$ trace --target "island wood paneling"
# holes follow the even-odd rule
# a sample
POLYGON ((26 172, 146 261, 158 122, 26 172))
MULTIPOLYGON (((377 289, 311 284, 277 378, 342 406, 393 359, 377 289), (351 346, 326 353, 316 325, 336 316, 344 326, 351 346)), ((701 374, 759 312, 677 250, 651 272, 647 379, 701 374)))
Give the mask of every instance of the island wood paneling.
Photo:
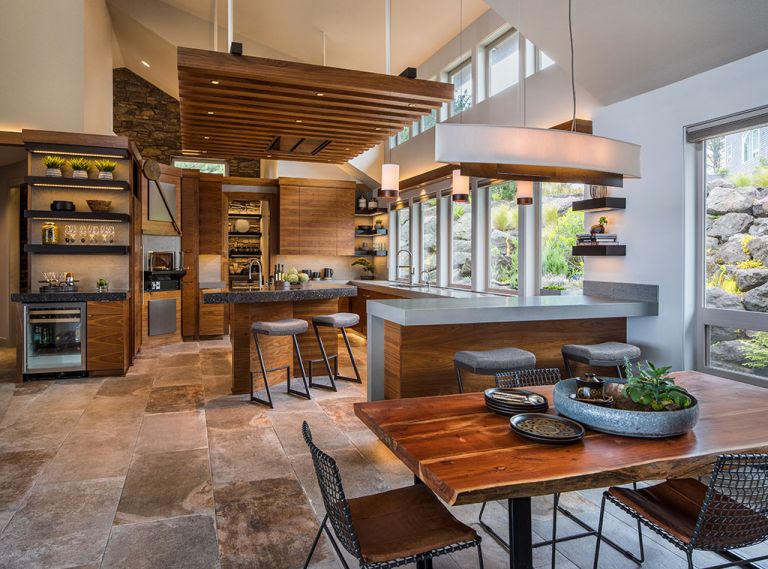
POLYGON ((86 368, 90 374, 106 374, 123 375, 129 366, 130 358, 129 324, 130 314, 130 302, 126 301, 87 301, 87 323, 86 368))
POLYGON ((204 292, 224 292, 228 289, 201 289, 198 297, 199 303, 199 313, 198 337, 215 336, 220 336, 227 333, 226 326, 227 326, 226 317, 228 306, 223 304, 204 304, 202 300, 202 296, 204 292))
MULTIPOLYGON (((298 337, 299 345, 307 374, 309 374, 309 360, 320 360, 322 357, 312 324, 312 317, 319 315, 332 314, 340 311, 338 298, 314 301, 305 301, 294 303, 293 310, 293 317, 306 320, 308 324, 308 329, 306 333, 298 337)), ((338 331, 330 327, 319 327, 318 329, 325 346, 326 352, 329 356, 337 353, 338 345, 338 331)), ((323 362, 313 366, 314 373, 323 376, 327 375, 323 362)), ((298 359, 294 356, 294 363, 297 376, 299 372, 298 359)))
MULTIPOLYGON (((571 343, 588 344, 610 341, 626 342, 626 318, 603 319, 587 319, 419 326, 404 327, 386 320, 384 328, 384 352, 385 398, 392 399, 458 393, 453 363, 454 353, 464 350, 486 350, 513 346, 536 354, 538 368, 556 367, 565 375, 560 346, 571 343)), ((490 376, 480 376, 463 372, 465 391, 476 391, 492 386, 495 380, 490 376)))

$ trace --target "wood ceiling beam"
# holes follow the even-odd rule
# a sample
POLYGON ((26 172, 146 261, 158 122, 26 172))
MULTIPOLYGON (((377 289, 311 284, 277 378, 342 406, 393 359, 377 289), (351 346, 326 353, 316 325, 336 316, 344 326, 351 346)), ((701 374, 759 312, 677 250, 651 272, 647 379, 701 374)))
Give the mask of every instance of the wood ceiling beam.
POLYGON ((234 116, 221 117, 216 120, 210 120, 202 115, 197 121, 192 117, 182 117, 187 120, 182 120, 183 128, 193 127, 205 135, 213 135, 217 129, 226 130, 246 130, 270 136, 274 136, 284 133, 291 133, 301 136, 313 138, 330 138, 338 140, 359 141, 369 141, 380 142, 388 136, 387 131, 375 133, 348 129, 329 128, 301 123, 289 122, 269 123, 261 121, 243 121, 234 116))
POLYGON ((251 129, 199 129, 192 126, 187 126, 182 129, 182 136, 188 136, 192 140, 205 140, 206 135, 212 140, 223 137, 229 137, 248 138, 256 140, 262 140, 270 142, 277 136, 282 136, 292 138, 304 138, 322 140, 330 140, 341 145, 350 146, 375 145, 378 141, 367 138, 336 137, 328 139, 320 137, 313 133, 280 132, 270 131, 268 132, 251 129))
MULTIPOLYGON (((226 143, 260 145, 267 149, 274 139, 269 138, 237 135, 226 135, 213 136, 208 139, 194 133, 186 133, 183 135, 184 147, 188 149, 208 147, 216 147, 217 144, 226 143)), ((347 154, 356 151, 361 151, 366 150, 373 145, 367 144, 344 145, 332 142, 325 147, 324 151, 331 152, 336 151, 347 154)))

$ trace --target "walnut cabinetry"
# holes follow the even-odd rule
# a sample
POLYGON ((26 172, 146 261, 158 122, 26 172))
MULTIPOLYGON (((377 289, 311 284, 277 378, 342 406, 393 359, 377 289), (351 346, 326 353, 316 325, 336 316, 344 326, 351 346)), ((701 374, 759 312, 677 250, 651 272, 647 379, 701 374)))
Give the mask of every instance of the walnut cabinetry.
POLYGON ((284 178, 280 178, 279 199, 279 254, 310 255, 354 255, 355 193, 355 184, 351 182, 284 178))
POLYGON ((87 326, 86 367, 89 373, 123 375, 129 366, 130 356, 129 349, 130 325, 129 301, 87 301, 87 326))

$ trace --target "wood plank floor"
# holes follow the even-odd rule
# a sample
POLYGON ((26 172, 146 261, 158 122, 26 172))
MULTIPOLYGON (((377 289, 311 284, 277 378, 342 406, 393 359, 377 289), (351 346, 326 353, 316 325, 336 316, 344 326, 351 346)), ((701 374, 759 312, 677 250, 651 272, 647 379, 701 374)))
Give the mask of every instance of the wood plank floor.
MULTIPOLYGON (((412 484, 412 474, 353 416, 352 403, 365 399, 365 387, 340 381, 338 393, 315 390, 311 401, 290 397, 278 385, 273 391, 276 407, 273 411, 244 402, 244 397, 228 395, 232 349, 226 341, 179 344, 145 351, 126 377, 0 385, 0 568, 156 568, 293 569, 301 567, 324 511, 311 462, 300 432, 301 421, 309 420, 317 444, 338 460, 348 495, 356 496, 412 484)), ((646 531, 646 564, 650 568, 685 568, 684 558, 660 538, 646 531)), ((588 539, 558 545, 558 568, 591 568, 594 540, 588 539)), ((600 489, 563 495, 562 503, 589 522, 597 523, 600 489)), ((630 518, 610 509, 605 533, 634 551, 638 534, 630 518)), ((551 497, 533 499, 535 540, 542 539, 551 532, 551 497)), ((462 552, 435 560, 436 569, 476 568, 475 553, 462 552)), ((483 549, 487 568, 507 567, 504 551, 487 536, 483 549)), ((321 569, 341 567, 324 539, 311 567, 321 569)), ((602 549, 601 568, 630 568, 636 566, 607 547, 602 549)), ((496 502, 488 507, 487 521, 502 531, 507 512, 496 502)), ((462 506, 453 510, 461 519, 476 525, 479 506, 462 506)), ((365 375, 365 341, 352 337, 356 359, 365 375)), ((535 567, 549 567, 549 548, 535 550, 535 567)), ((560 535, 578 531, 574 524, 561 516, 558 522, 560 535)), ((697 567, 721 562, 715 555, 700 554, 697 567)), ((348 358, 342 358, 342 372, 351 375, 348 358)))

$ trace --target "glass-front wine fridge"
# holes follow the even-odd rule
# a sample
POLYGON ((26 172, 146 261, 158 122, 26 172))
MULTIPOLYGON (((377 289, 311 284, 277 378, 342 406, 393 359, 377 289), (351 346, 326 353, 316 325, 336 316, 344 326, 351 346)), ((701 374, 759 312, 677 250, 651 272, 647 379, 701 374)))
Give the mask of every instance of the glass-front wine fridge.
POLYGON ((23 374, 36 374, 55 375, 86 370, 86 303, 67 302, 54 304, 24 304, 24 357, 23 374))

